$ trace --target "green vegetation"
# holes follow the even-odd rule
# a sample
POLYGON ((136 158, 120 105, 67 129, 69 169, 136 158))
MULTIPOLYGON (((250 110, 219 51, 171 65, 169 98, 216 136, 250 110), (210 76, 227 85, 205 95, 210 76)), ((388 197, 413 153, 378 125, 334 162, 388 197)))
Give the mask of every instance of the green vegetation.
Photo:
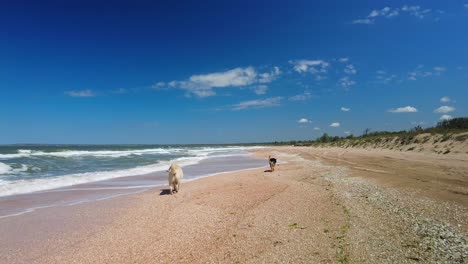
MULTIPOLYGON (((363 147, 372 144, 382 145, 390 143, 402 146, 412 144, 426 143, 432 139, 430 135, 421 137, 417 137, 418 135, 425 134, 430 134, 433 136, 437 136, 433 143, 444 142, 451 139, 463 142, 468 139, 468 135, 456 135, 458 134, 468 132, 468 117, 461 118, 456 118, 439 122, 435 127, 423 128, 421 126, 417 126, 409 130, 395 131, 379 131, 371 132, 371 128, 366 128, 361 136, 349 135, 345 137, 331 136, 325 133, 320 137, 314 140, 280 142, 260 143, 266 145, 283 145, 306 146, 323 146, 321 145, 344 147, 363 147)), ((415 148, 411 148, 407 150, 412 150, 415 148)))

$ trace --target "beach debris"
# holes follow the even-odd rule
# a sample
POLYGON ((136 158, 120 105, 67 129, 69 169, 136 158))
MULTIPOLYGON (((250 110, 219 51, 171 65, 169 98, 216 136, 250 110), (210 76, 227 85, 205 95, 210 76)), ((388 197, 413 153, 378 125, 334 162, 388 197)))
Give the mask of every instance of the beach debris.
POLYGON ((289 227, 291 229, 306 229, 306 227, 301 226, 297 223, 292 223, 294 224, 290 224, 289 227))

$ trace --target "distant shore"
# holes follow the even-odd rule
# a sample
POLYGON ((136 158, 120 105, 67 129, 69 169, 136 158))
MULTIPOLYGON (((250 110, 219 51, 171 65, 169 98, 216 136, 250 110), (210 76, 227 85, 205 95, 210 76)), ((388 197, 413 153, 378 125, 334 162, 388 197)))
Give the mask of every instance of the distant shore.
POLYGON ((465 175, 468 170, 468 155, 445 155, 443 159, 421 153, 347 149, 341 148, 273 147, 253 151, 255 156, 266 159, 264 167, 224 174, 183 183, 181 193, 167 196, 164 187, 90 203, 84 203, 63 207, 50 207, 19 216, 0 219, 0 258, 9 263, 156 263, 274 263, 372 263, 421 261, 425 263, 445 261, 455 263, 462 263, 468 260, 467 236, 468 232, 468 180, 465 175), (271 154, 281 162, 275 172, 268 172, 266 157, 271 154))

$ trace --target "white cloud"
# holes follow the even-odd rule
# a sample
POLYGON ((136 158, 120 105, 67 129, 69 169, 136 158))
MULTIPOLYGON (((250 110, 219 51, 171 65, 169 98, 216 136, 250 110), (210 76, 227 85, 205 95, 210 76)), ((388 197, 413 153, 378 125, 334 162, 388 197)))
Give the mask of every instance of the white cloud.
POLYGON ((66 91, 65 94, 72 97, 94 97, 95 95, 93 91, 89 89, 85 90, 76 90, 66 91))
POLYGON ((431 9, 423 9, 419 6, 406 6, 406 5, 402 7, 401 10, 407 12, 411 15, 416 17, 420 19, 422 19, 427 15, 431 13, 431 9))
POLYGON ((448 120, 453 119, 453 117, 449 115, 445 115, 445 114, 441 116, 440 119, 441 120, 448 120))
POLYGON ((257 72, 254 67, 249 66, 245 68, 236 68, 222 72, 209 73, 209 74, 192 75, 187 81, 173 81, 166 83, 160 82, 152 86, 157 89, 166 86, 166 87, 177 88, 187 91, 188 95, 193 94, 199 97, 204 97, 216 95, 215 88, 236 87, 241 87, 259 83, 265 84, 273 81, 282 73, 278 67, 274 67, 270 72, 260 73, 257 72))
POLYGON ((176 81, 172 81, 168 83, 168 86, 172 88, 175 88, 177 86, 178 82, 176 81))
POLYGON ((394 74, 389 74, 385 71, 381 70, 377 70, 379 71, 376 71, 376 79, 385 84, 387 84, 395 80, 396 80, 397 76, 394 74))
POLYGON ((335 123, 331 123, 330 126, 331 127, 340 127, 340 123, 338 122, 333 122, 335 123))
POLYGON ((441 98, 440 101, 444 103, 447 103, 451 101, 451 99, 449 97, 445 96, 441 98))
POLYGON ((319 127, 315 127, 312 129, 319 131, 317 130, 321 130, 321 128, 319 127))
POLYGON ((337 82, 343 87, 343 88, 348 89, 352 86, 356 84, 356 82, 352 80, 347 76, 342 78, 337 82))
POLYGON ((435 113, 447 113, 455 111, 455 108, 450 106, 442 106, 434 110, 435 113))
MULTIPOLYGON (((353 20, 352 23, 355 24, 373 24, 376 19, 382 18, 386 18, 388 19, 396 17, 404 13, 422 19, 431 14, 433 10, 429 9, 424 9, 419 6, 409 6, 405 5, 400 8, 392 8, 387 6, 381 9, 376 9, 371 11, 365 18, 353 20)), ((438 10, 439 13, 443 13, 445 11, 438 10)))
POLYGON ((463 5, 465 6, 464 7, 468 9, 468 3, 463 5))
POLYGON ((399 8, 395 9, 390 12, 385 16, 388 18, 390 18, 398 16, 400 13, 398 9, 399 8))
POLYGON ((408 79, 414 81, 419 79, 422 78, 433 76, 439 76, 444 72, 446 71, 446 68, 441 66, 433 67, 432 70, 425 70, 423 65, 420 64, 412 71, 408 73, 408 79))
POLYGON ((348 135, 352 133, 349 131, 344 131, 344 134, 348 135))
POLYGON ((395 109, 391 109, 387 112, 396 113, 409 113, 418 112, 418 111, 415 107, 409 106, 405 106, 407 107, 400 107, 395 109))
POLYGON ((445 67, 438 66, 433 68, 434 72, 435 75, 439 75, 447 70, 445 67))
POLYGON ((154 89, 160 89, 165 87, 168 86, 165 82, 159 82, 157 83, 152 85, 151 87, 154 89))
POLYGON ((267 90, 268 90, 268 86, 266 85, 259 85, 254 87, 254 91, 257 95, 261 95, 266 94, 267 90))
POLYGON ((346 66, 344 70, 345 73, 351 75, 353 75, 357 73, 357 71, 355 67, 353 66, 355 65, 350 64, 346 66))
POLYGON ((352 21, 353 24, 374 24, 374 20, 372 19, 364 18, 366 19, 357 19, 352 21))
POLYGON ((341 106, 341 111, 347 112, 351 110, 350 108, 342 107, 341 106))
POLYGON ((302 94, 300 94, 292 96, 288 98, 291 101, 305 101, 311 98, 313 96, 310 94, 311 93, 306 91, 302 94))
POLYGON ((296 122, 303 124, 307 123, 311 123, 312 121, 306 118, 302 118, 300 119, 296 122))
POLYGON ((208 88, 217 87, 240 86, 250 85, 255 82, 257 75, 256 70, 252 67, 245 68, 237 68, 223 72, 212 73, 208 74, 194 75, 190 77, 188 82, 182 85, 190 86, 194 85, 198 87, 208 88))
POLYGON ((327 73, 327 70, 330 65, 328 62, 321 60, 296 60, 294 61, 289 61, 289 63, 294 65, 293 66, 294 70, 299 73, 310 72, 314 74, 322 74, 327 73))
POLYGON ((379 75, 386 75, 387 73, 388 72, 381 70, 379 70, 375 72, 379 75))
POLYGON ((349 58, 345 57, 341 58, 339 58, 338 61, 342 63, 345 63, 349 61, 349 58))
POLYGON ((232 106, 232 110, 242 110, 252 108, 262 108, 279 106, 282 99, 282 97, 272 97, 274 98, 270 98, 258 100, 254 100, 244 101, 232 106))
POLYGON ((386 17, 390 17, 398 15, 398 9, 393 9, 389 7, 385 7, 380 10, 372 10, 368 16, 368 18, 373 18, 381 16, 386 17))
POLYGON ((274 67, 272 71, 268 73, 260 73, 259 76, 258 82, 261 83, 269 83, 273 81, 282 73, 279 67, 274 67))

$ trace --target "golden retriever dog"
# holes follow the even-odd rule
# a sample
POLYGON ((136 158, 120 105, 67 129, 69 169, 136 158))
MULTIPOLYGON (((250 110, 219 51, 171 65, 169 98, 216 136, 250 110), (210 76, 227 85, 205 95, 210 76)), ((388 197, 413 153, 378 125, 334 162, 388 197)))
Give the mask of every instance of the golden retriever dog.
POLYGON ((168 173, 168 180, 170 189, 170 193, 173 194, 175 191, 176 193, 180 190, 181 180, 183 177, 183 171, 181 167, 175 162, 174 161, 167 171, 168 173))
POLYGON ((271 158, 273 157, 269 156, 269 164, 272 172, 274 172, 277 161, 276 158, 271 158))

